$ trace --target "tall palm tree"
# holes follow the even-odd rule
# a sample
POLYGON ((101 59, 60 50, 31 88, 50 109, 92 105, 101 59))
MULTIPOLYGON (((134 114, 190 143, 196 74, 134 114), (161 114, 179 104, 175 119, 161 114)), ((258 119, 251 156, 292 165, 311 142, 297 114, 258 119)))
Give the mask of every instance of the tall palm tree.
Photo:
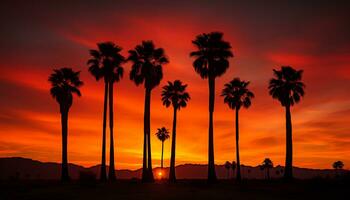
POLYGON ((228 105, 230 109, 234 109, 235 111, 236 123, 236 157, 237 167, 236 174, 237 172, 236 178, 239 182, 241 179, 240 161, 239 150, 239 110, 243 107, 248 109, 251 105, 251 101, 253 97, 254 99, 254 95, 248 88, 249 82, 247 81, 242 81, 238 78, 234 78, 232 81, 226 84, 222 92, 222 96, 224 97, 224 102, 228 105))
POLYGON ((204 33, 197 36, 192 42, 197 49, 197 50, 190 53, 190 57, 195 57, 193 64, 195 71, 199 74, 202 79, 208 79, 209 91, 209 129, 208 133, 209 137, 208 143, 208 181, 212 182, 216 181, 215 164, 214 158, 213 119, 214 106, 215 94, 215 79, 225 73, 229 66, 229 62, 228 59, 233 56, 230 43, 223 40, 223 33, 217 32, 212 32, 210 33, 204 33))
POLYGON ((98 49, 90 50, 91 59, 88 60, 89 70, 91 74, 95 77, 97 81, 103 77, 105 85, 104 101, 103 122, 102 154, 101 173, 100 177, 103 182, 107 179, 106 172, 105 156, 106 140, 106 129, 107 107, 107 98, 109 102, 109 116, 110 138, 110 154, 109 175, 109 179, 113 181, 116 179, 115 173, 114 158, 114 140, 113 127, 114 123, 113 118, 113 85, 115 82, 119 82, 123 75, 123 68, 121 65, 125 62, 125 58, 120 54, 122 48, 118 46, 111 42, 106 42, 102 43, 97 43, 98 49))
POLYGON ((234 177, 234 176, 237 165, 235 161, 232 161, 231 165, 232 173, 233 179, 234 177))
POLYGON ((231 168, 231 163, 228 161, 226 161, 224 165, 224 166, 227 171, 227 179, 229 179, 229 172, 231 168))
POLYGON ((170 135, 169 134, 169 130, 164 127, 160 128, 159 127, 156 133, 157 138, 162 142, 161 163, 161 169, 163 169, 163 160, 164 144, 164 140, 165 142, 168 138, 169 140, 170 135))
POLYGON ((61 176, 61 181, 67 181, 69 180, 67 150, 68 141, 67 143, 68 135, 68 114, 69 110, 72 105, 73 101, 73 93, 80 97, 81 93, 79 89, 83 84, 79 77, 80 71, 76 72, 69 68, 63 68, 59 69, 55 69, 53 73, 50 75, 48 80, 51 84, 50 94, 57 102, 59 104, 61 116, 62 140, 62 153, 61 176))
POLYGON ((162 78, 163 78, 162 65, 166 64, 169 62, 166 56, 163 48, 156 48, 152 41, 142 41, 141 45, 137 45, 134 49, 129 51, 129 55, 128 60, 132 62, 132 68, 130 72, 130 79, 137 85, 144 84, 145 90, 144 120, 144 137, 143 160, 143 165, 142 178, 143 182, 153 182, 154 180, 152 168, 151 150, 150 131, 150 110, 151 92, 155 87, 159 85, 162 78))
POLYGON ((292 168, 293 166, 292 162, 293 158, 292 135, 292 127, 290 107, 297 103, 299 103, 301 99, 304 95, 304 91, 305 85, 301 80, 302 78, 303 70, 296 70, 289 66, 282 66, 280 70, 273 70, 274 77, 269 82, 269 93, 273 98, 278 100, 285 109, 286 115, 286 157, 284 175, 285 180, 291 180, 293 177, 293 172, 292 168))
POLYGON ((270 168, 273 168, 273 161, 272 163, 271 159, 267 158, 265 158, 261 165, 262 169, 265 169, 266 171, 266 175, 268 180, 270 180, 270 168))
POLYGON ((168 84, 163 87, 163 90, 161 95, 162 97, 162 101, 164 106, 169 107, 171 104, 173 108, 173 123, 172 136, 171 157, 170 165, 169 180, 171 182, 176 182, 175 163, 176 141, 176 133, 177 115, 177 111, 187 106, 187 102, 190 100, 190 96, 188 92, 186 91, 187 85, 182 84, 181 80, 176 80, 173 82, 168 81, 168 84))

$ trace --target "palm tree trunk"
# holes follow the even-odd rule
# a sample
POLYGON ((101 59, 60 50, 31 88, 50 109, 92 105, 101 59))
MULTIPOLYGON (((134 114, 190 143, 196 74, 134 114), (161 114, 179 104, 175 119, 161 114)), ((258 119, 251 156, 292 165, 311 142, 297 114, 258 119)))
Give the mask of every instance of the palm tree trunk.
POLYGON ((164 141, 162 141, 162 147, 161 160, 161 169, 163 169, 163 159, 164 145, 164 141))
POLYGON ((144 131, 144 135, 143 150, 143 161, 142 176, 142 182, 147 182, 148 173, 147 166, 147 138, 145 133, 144 131))
POLYGON ((107 107, 108 89, 108 84, 109 83, 105 82, 104 100, 103 117, 103 129, 102 146, 102 156, 100 172, 100 179, 101 181, 105 181, 107 180, 106 167, 106 130, 107 112, 107 107))
POLYGON ((211 182, 215 182, 217 179, 215 170, 214 151, 213 123, 214 102, 215 98, 215 78, 211 76, 209 76, 209 122, 209 138, 208 143, 209 141, 208 148, 208 181, 211 182))
POLYGON ((144 111, 144 136, 143 153, 143 161, 142 178, 142 182, 147 182, 148 180, 148 174, 147 157, 148 157, 147 152, 147 136, 148 130, 147 126, 148 122, 147 115, 148 117, 148 109, 149 111, 148 105, 150 100, 149 99, 149 94, 147 89, 146 88, 145 94, 144 111))
POLYGON ((143 172, 145 172, 145 175, 143 175, 143 181, 146 182, 153 182, 154 180, 152 168, 151 150, 150 137, 150 109, 151 93, 151 89, 147 87, 146 88, 145 100, 144 123, 144 133, 146 141, 146 145, 147 151, 145 148, 144 151, 144 155, 145 153, 147 154, 145 163, 144 163, 146 166, 143 172))
POLYGON ((148 169, 149 177, 149 181, 152 182, 154 181, 153 170, 152 165, 151 150, 151 143, 150 134, 151 136, 150 131, 147 138, 148 140, 148 169))
POLYGON ((110 129, 110 151, 109 176, 109 180, 112 181, 116 180, 115 172, 114 157, 114 138, 113 127, 114 123, 113 114, 113 83, 111 82, 109 86, 109 111, 110 117, 109 121, 110 129))
POLYGON ((239 110, 237 107, 235 111, 236 119, 236 159, 237 165, 236 174, 237 172, 236 179, 239 181, 241 181, 241 175, 240 164, 239 147, 239 110))
POLYGON ((61 109, 61 117, 62 135, 62 155, 61 174, 61 180, 64 181, 69 181, 68 167, 67 150, 67 145, 68 127, 68 109, 63 109, 65 108, 61 109))
POLYGON ((293 168, 292 161, 293 152, 292 141, 292 124, 291 119, 290 106, 288 105, 284 108, 286 108, 286 154, 285 171, 284 178, 288 180, 291 180, 293 177, 293 172, 292 166, 293 168))
POLYGON ((176 182, 175 165, 175 159, 176 141, 176 132, 177 114, 177 110, 174 106, 173 122, 172 137, 171 155, 170 170, 169 177, 169 181, 172 182, 176 182))

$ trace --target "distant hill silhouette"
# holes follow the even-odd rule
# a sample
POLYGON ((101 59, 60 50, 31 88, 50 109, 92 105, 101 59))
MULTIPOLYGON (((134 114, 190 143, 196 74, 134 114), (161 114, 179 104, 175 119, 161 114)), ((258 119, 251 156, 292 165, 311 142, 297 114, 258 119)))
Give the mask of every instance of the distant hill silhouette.
MULTIPOLYGON (((0 158, 0 179, 4 180, 13 179, 60 179, 60 169, 61 165, 59 163, 47 162, 42 162, 26 158, 16 157, 9 157, 7 158, 0 158)), ((176 165, 176 175, 178 179, 207 179, 207 165, 193 164, 176 165)), ((311 169, 294 167, 294 173, 296 178, 301 179, 309 179, 318 177, 327 178, 333 178, 336 174, 335 170, 329 169, 311 169)), ((242 165, 242 177, 245 179, 265 179, 265 171, 260 170, 259 166, 254 167, 242 165)), ((88 168, 73 164, 69 164, 69 172, 72 179, 79 179, 79 173, 83 171, 89 171, 94 173, 99 178, 100 165, 89 167, 88 168)), ((136 170, 116 170, 116 175, 118 179, 122 179, 141 178, 142 169, 136 170)), ((219 179, 227 179, 227 171, 223 165, 216 165, 216 171, 219 179)), ((271 169, 270 172, 271 178, 281 178, 284 174, 280 172, 284 167, 278 166, 271 169)), ((169 168, 164 168, 163 172, 164 178, 168 176, 169 168)), ((154 168, 153 170, 156 177, 158 176, 159 168, 154 168)), ((339 173, 349 173, 349 169, 336 172, 339 173)), ((230 177, 232 177, 232 169, 230 172, 230 177)))

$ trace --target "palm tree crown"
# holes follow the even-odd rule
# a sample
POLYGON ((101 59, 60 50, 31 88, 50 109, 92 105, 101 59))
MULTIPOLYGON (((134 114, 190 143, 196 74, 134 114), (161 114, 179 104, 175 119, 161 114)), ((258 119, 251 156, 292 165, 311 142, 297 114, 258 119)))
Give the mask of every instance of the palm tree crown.
POLYGON ((169 62, 166 56, 163 48, 156 48, 152 41, 142 41, 142 44, 136 46, 134 50, 130 50, 128 60, 132 61, 132 68, 130 74, 130 79, 134 81, 136 85, 145 83, 145 88, 149 88, 152 89, 157 86, 160 82, 163 76, 162 65, 169 62))
POLYGON ((179 110, 182 107, 186 107, 187 105, 187 103, 190 98, 189 94, 186 90, 187 85, 183 85, 181 81, 180 80, 176 80, 173 82, 168 81, 168 85, 167 85, 163 87, 162 96, 163 106, 164 104, 167 108, 168 107, 172 104, 174 108, 179 110))
POLYGON ((161 141, 163 142, 169 138, 170 138, 169 131, 169 130, 164 127, 160 128, 159 127, 156 133, 157 138, 161 141))
POLYGON ((235 170, 237 166, 236 162, 234 161, 232 161, 231 166, 232 170, 235 170))
POLYGON ((344 165, 342 161, 337 161, 333 163, 333 168, 336 169, 341 169, 345 166, 344 165))
POLYGON ((223 40, 223 33, 219 32, 212 32, 210 33, 205 33, 198 35, 192 43, 196 46, 198 50, 190 53, 190 55, 196 58, 193 64, 195 71, 200 74, 201 78, 205 79, 209 76, 218 77, 225 73, 229 65, 228 58, 233 57, 233 55, 231 51, 231 47, 230 43, 223 40))
POLYGON ((125 63, 125 59, 120 53, 122 48, 118 46, 111 42, 106 42, 97 44, 98 48, 97 50, 94 49, 90 50, 91 59, 88 60, 89 70, 92 75, 98 80, 104 77, 105 82, 118 82, 122 78, 124 70, 121 64, 125 63))
POLYGON ((267 158, 265 158, 261 166, 264 168, 272 168, 273 166, 273 161, 272 163, 271 159, 267 158))
POLYGON ((254 94, 247 88, 250 82, 248 81, 242 81, 238 78, 234 78, 231 82, 227 83, 224 88, 221 95, 224 96, 224 103, 228 104, 228 106, 232 109, 239 109, 243 106, 245 108, 247 108, 251 106, 251 99, 254 98, 254 94))
POLYGON ((269 92, 271 96, 275 99, 277 99, 281 102, 282 106, 287 106, 291 105, 292 107, 295 103, 299 103, 302 96, 303 98, 304 94, 304 90, 305 86, 301 81, 303 72, 303 70, 296 70, 289 66, 283 66, 282 65, 281 70, 272 70, 274 71, 274 75, 275 77, 270 80, 269 85, 269 92))
POLYGON ((224 166, 227 170, 231 168, 231 163, 228 161, 226 161, 224 165, 224 166))
POLYGON ((62 68, 60 69, 55 69, 53 73, 49 76, 49 79, 48 79, 51 84, 50 94, 60 105, 64 105, 67 106, 66 109, 71 107, 73 100, 73 94, 77 94, 80 98, 81 94, 81 93, 79 89, 83 84, 79 77, 80 71, 75 72, 70 68, 62 68))

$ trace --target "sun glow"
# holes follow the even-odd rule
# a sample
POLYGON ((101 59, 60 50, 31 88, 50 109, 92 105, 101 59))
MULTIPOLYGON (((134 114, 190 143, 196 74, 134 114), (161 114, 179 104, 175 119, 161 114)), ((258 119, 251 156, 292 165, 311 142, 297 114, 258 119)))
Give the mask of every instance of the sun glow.
POLYGON ((157 178, 158 180, 162 180, 164 177, 163 178, 164 174, 162 169, 160 169, 156 172, 157 178))

